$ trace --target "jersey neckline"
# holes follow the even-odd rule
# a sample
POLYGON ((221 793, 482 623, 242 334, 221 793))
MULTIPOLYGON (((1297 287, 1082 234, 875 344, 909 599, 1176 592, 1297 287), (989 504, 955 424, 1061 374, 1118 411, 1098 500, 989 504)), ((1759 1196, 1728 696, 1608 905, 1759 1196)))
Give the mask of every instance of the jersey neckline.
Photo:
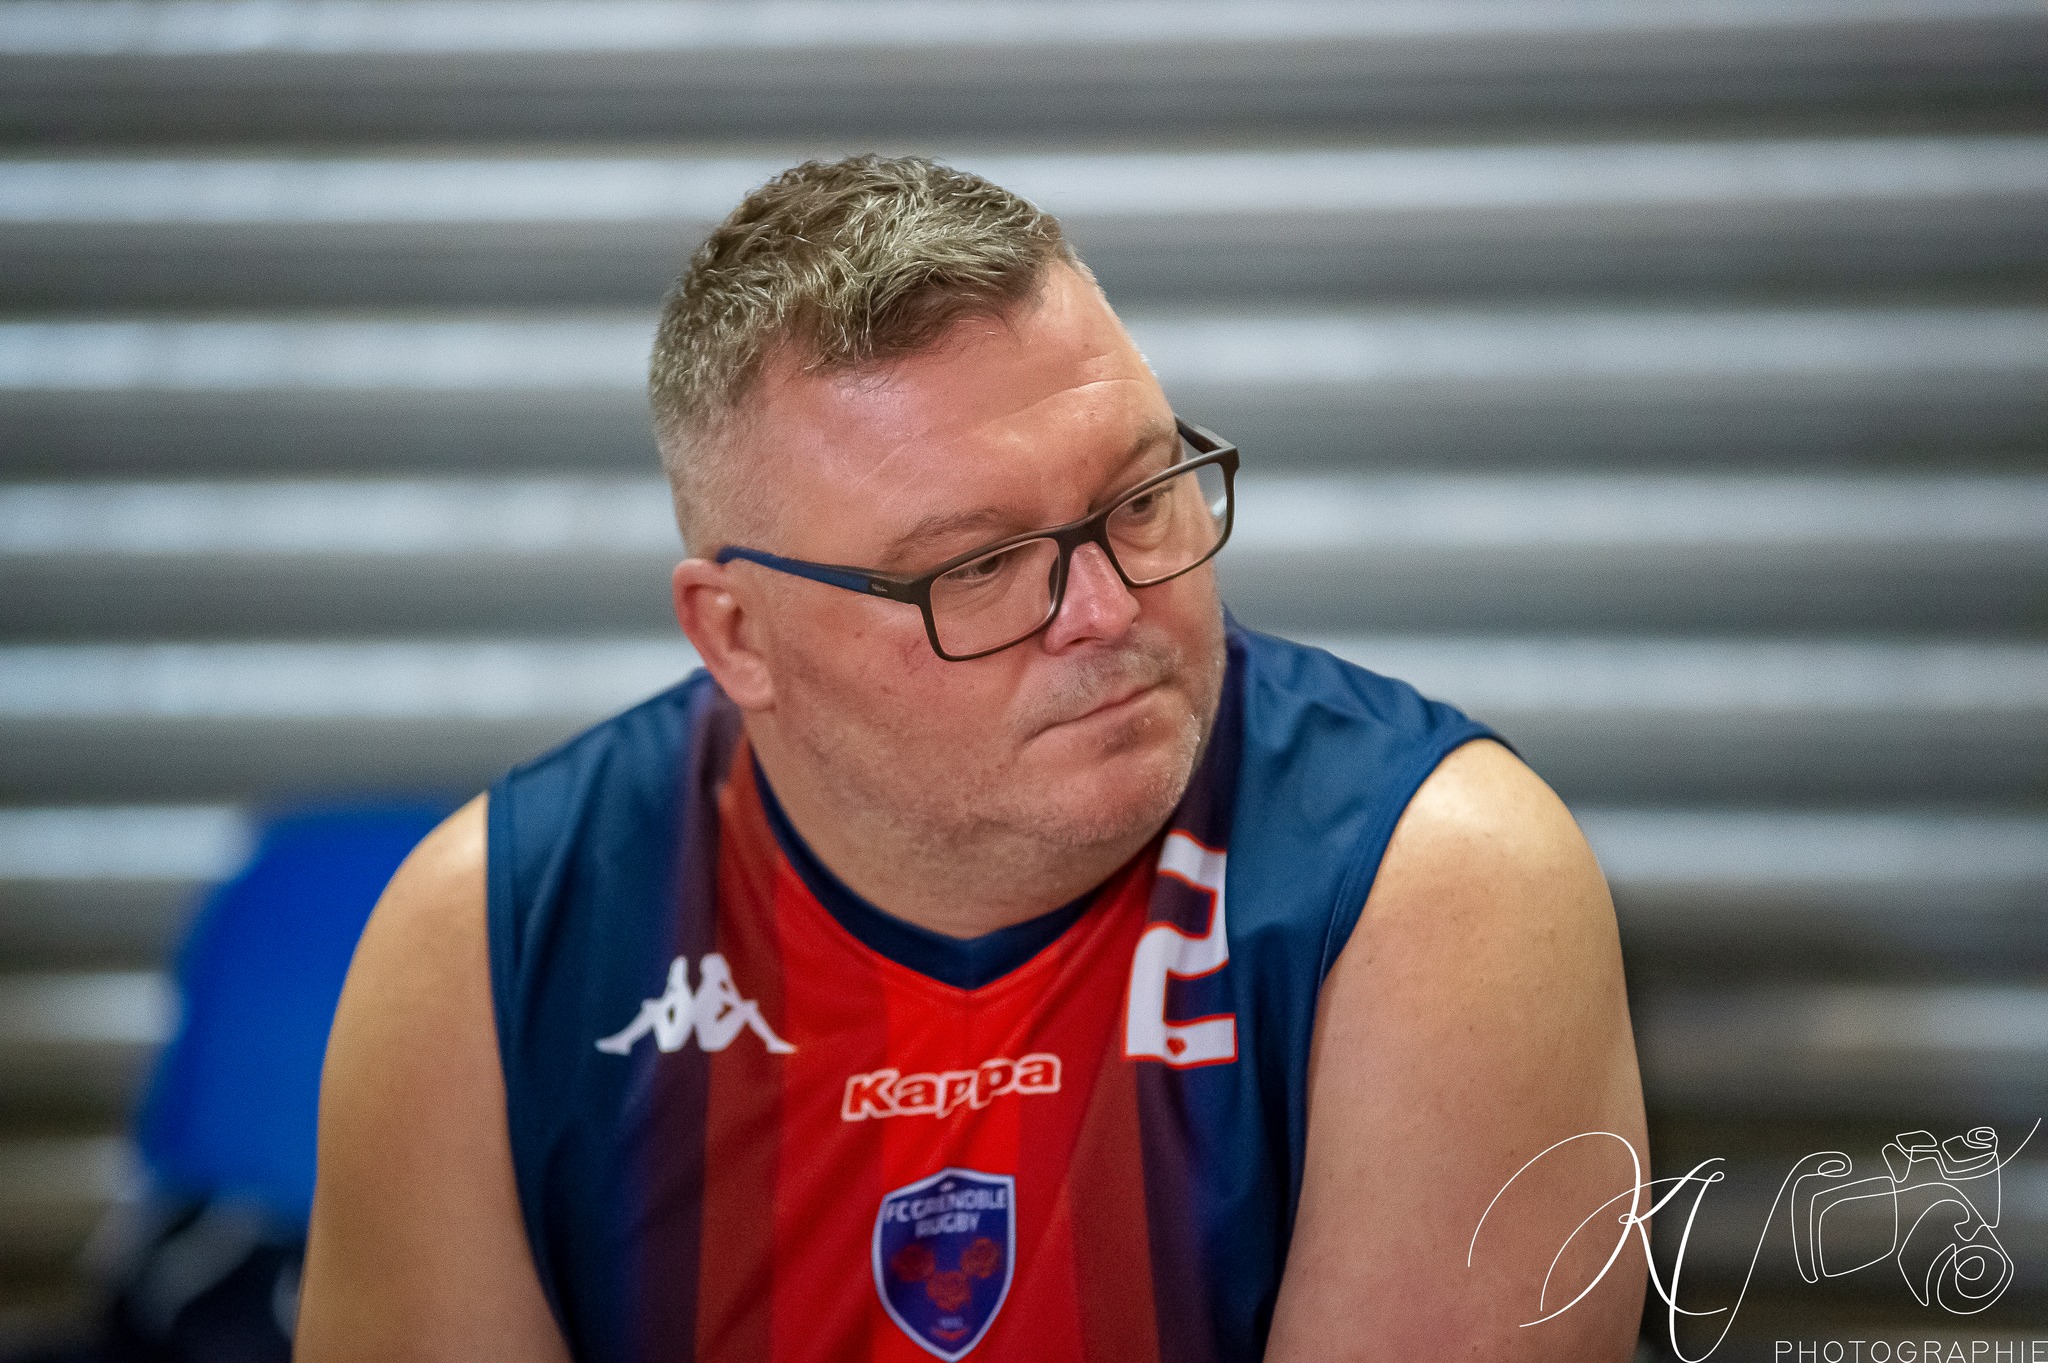
POLYGON ((811 895, 858 942, 896 964, 954 988, 971 991, 986 987, 1022 967, 1052 944, 1085 914, 1100 892, 1101 886, 1050 912, 973 938, 956 938, 913 924, 876 906, 846 885, 814 852, 786 816, 756 756, 749 754, 756 788, 770 830, 783 855, 811 895))

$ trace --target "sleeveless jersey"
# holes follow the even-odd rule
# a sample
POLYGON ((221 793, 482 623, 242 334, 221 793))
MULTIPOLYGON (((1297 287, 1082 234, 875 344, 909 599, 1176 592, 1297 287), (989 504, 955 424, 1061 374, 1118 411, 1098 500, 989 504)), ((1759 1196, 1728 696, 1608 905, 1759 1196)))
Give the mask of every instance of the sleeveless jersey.
POLYGON ((1489 730, 1400 683, 1232 624, 1225 684, 1211 740, 1167 831, 1084 902, 971 943, 938 938, 858 901, 800 844, 749 754, 736 710, 702 673, 510 773, 492 787, 487 815, 490 963, 518 1194, 538 1276, 579 1360, 1001 1360, 1220 1363, 1261 1357, 1301 1188, 1309 1049, 1319 986, 1355 924, 1394 826, 1416 788, 1449 751, 1489 730))

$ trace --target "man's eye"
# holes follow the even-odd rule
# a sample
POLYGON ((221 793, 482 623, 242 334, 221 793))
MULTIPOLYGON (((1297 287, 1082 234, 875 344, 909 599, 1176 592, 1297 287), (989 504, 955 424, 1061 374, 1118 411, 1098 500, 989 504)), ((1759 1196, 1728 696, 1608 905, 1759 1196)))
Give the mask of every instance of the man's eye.
POLYGON ((990 554, 960 566, 946 574, 946 581, 955 585, 969 586, 988 581, 1000 576, 1013 566, 1019 555, 1016 549, 990 554))
POLYGON ((1172 488, 1163 487, 1142 494, 1117 507, 1111 516, 1110 525, 1112 533, 1129 534, 1153 531, 1162 527, 1172 513, 1172 488))

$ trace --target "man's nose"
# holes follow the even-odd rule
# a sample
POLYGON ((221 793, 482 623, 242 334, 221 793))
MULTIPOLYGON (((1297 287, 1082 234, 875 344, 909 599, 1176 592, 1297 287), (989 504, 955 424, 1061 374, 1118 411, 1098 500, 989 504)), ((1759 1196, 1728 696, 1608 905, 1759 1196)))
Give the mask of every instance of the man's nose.
POLYGON ((1089 543, 1077 547, 1071 556, 1064 597, 1057 615, 1046 631, 1046 647, 1057 650, 1085 640, 1113 640, 1121 637, 1138 618, 1140 603, 1125 585, 1100 545, 1089 543))

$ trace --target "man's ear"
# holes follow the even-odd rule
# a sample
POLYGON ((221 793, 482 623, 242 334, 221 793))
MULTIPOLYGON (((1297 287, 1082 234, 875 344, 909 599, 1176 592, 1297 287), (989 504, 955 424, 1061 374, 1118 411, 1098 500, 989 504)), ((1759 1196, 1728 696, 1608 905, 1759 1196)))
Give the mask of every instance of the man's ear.
POLYGON ((689 558, 678 564, 672 573, 672 597, 677 620, 724 693, 743 710, 765 709, 773 703, 773 684, 766 660, 754 645, 752 622, 745 600, 733 589, 729 567, 707 559, 689 558))

